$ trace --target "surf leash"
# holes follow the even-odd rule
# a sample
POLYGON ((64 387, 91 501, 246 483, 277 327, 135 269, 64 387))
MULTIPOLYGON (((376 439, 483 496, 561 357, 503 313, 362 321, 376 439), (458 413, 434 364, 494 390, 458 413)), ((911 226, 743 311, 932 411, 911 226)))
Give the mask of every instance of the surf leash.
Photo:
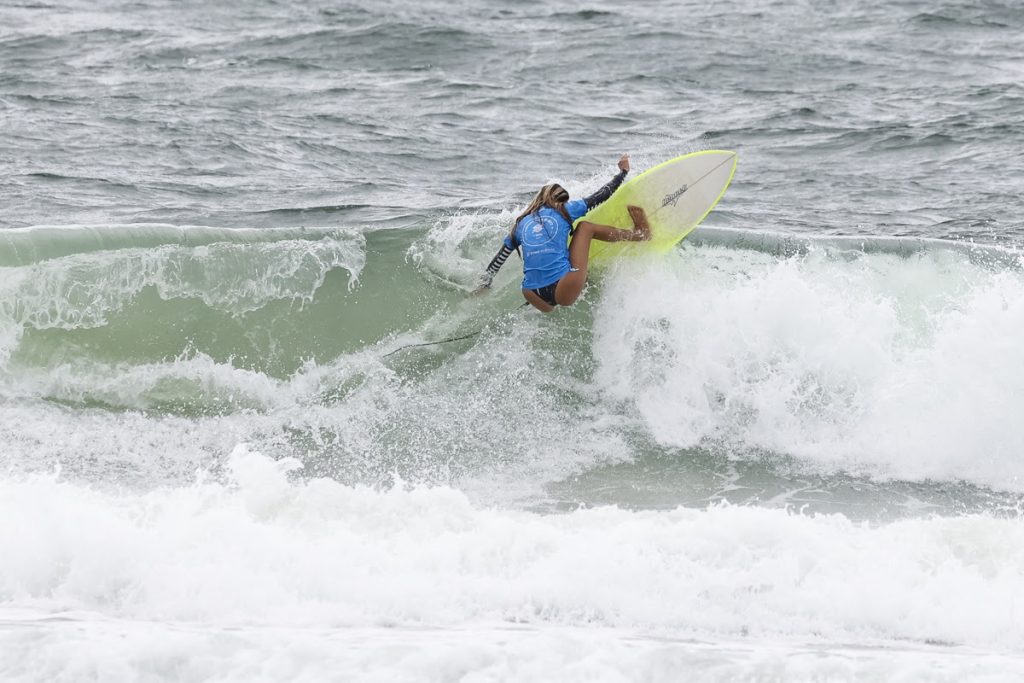
MULTIPOLYGON (((397 348, 381 356, 381 358, 386 358, 399 352, 407 349, 431 346, 443 344, 472 338, 478 336, 486 328, 482 327, 480 329, 468 334, 431 342, 418 343, 405 345, 397 348)), ((516 311, 524 306, 530 306, 529 302, 524 302, 523 306, 517 306, 516 311)))
POLYGON ((412 348, 423 347, 443 344, 468 339, 477 336, 484 330, 482 328, 469 334, 431 342, 410 344, 402 346, 387 353, 380 357, 385 358, 404 350, 412 348))

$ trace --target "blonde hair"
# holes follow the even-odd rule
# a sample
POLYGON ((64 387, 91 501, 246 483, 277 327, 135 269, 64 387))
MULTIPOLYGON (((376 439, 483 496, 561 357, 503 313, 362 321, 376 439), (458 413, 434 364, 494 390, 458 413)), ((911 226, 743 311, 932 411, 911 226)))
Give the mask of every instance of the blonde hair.
POLYGON ((527 216, 535 213, 546 206, 559 212, 571 226, 573 222, 564 206, 569 198, 568 192, 558 184, 544 185, 523 212, 517 216, 510 231, 510 235, 514 238, 516 229, 520 221, 527 216))

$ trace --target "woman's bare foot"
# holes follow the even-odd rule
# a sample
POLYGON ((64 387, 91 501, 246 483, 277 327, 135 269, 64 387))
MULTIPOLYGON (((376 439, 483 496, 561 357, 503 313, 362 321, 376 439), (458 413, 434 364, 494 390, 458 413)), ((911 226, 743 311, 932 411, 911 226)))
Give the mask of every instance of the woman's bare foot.
POLYGON ((628 205, 627 209, 634 224, 632 241, 645 241, 651 238, 650 226, 643 208, 633 205, 628 205))

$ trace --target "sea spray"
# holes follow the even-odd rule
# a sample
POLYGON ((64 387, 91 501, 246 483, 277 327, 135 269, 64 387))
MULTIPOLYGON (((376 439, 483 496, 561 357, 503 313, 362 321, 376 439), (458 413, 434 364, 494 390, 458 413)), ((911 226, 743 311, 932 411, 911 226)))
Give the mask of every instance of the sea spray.
POLYGON ((939 252, 904 257, 882 254, 836 257, 826 251, 780 259, 765 254, 714 247, 689 248, 660 263, 627 264, 607 281, 595 310, 595 386, 610 399, 632 404, 655 440, 667 447, 683 448, 711 442, 729 450, 787 454, 818 468, 905 479, 961 479, 1020 492, 1024 483, 1018 455, 1024 451, 1024 432, 1016 415, 1024 388, 1024 353, 1014 341, 1024 334, 1024 275, 970 263, 966 256, 939 252))

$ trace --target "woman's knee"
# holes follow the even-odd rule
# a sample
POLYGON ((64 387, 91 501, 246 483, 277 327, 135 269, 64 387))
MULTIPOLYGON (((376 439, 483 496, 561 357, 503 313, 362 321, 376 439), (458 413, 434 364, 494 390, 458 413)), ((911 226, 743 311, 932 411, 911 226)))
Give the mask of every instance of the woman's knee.
POLYGON ((556 289, 554 296, 556 303, 561 306, 569 306, 574 304, 580 295, 585 285, 585 278, 573 277, 579 273, 573 273, 561 281, 556 289))
POLYGON ((555 297, 557 305, 565 307, 573 305, 579 297, 579 291, 571 294, 567 294, 560 297, 557 293, 555 297))

